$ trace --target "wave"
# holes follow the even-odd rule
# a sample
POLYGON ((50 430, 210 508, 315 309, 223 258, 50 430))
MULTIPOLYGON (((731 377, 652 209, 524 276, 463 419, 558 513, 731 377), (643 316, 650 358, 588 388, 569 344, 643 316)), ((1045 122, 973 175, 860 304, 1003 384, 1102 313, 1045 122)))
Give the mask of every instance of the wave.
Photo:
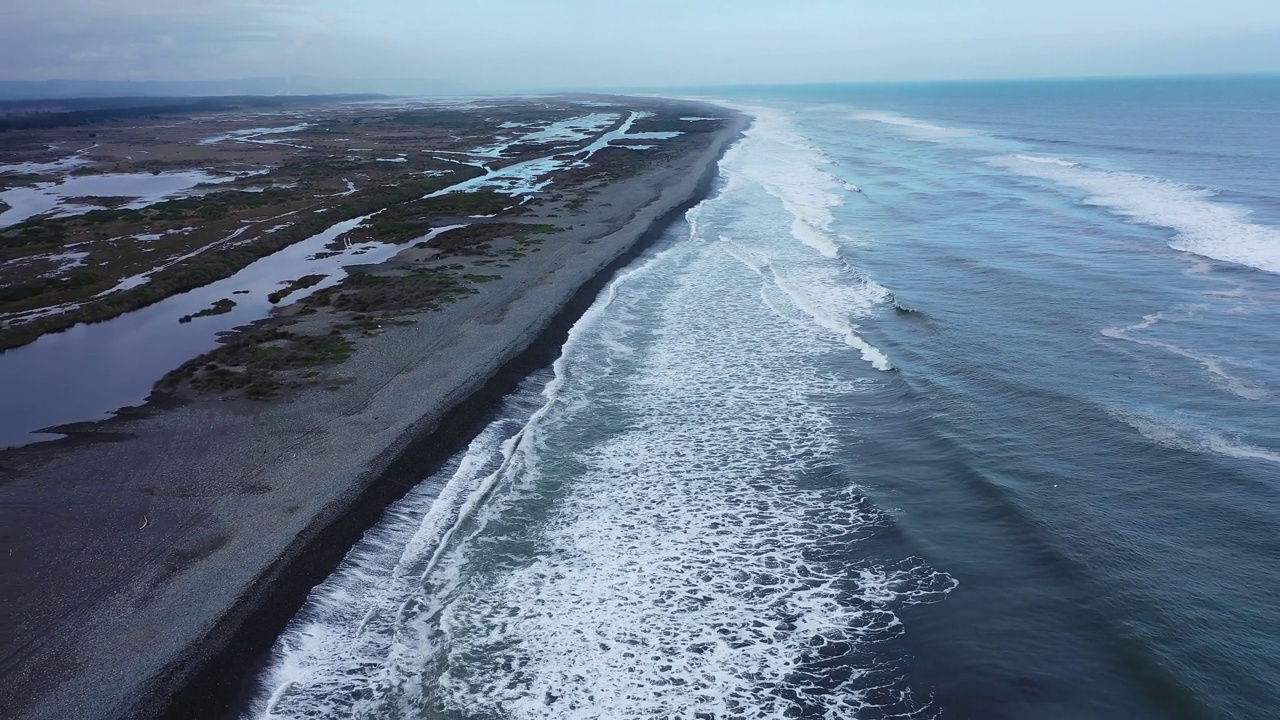
POLYGON ((1139 337, 1135 337, 1133 333, 1149 329, 1164 319, 1164 312, 1145 315, 1142 321, 1129 327, 1109 327, 1100 331, 1103 336, 1113 339, 1122 340, 1142 345, 1161 349, 1199 364, 1213 377, 1215 381, 1237 396, 1249 400, 1260 400, 1269 395, 1265 389, 1255 387, 1241 380, 1228 372, 1222 359, 1193 351, 1171 343, 1139 337))
POLYGON ((891 304, 895 311, 903 314, 914 315, 923 315, 922 311, 904 304, 896 294, 888 293, 886 300, 891 304))
POLYGON ((834 162, 796 132, 784 113, 766 108, 739 108, 755 118, 738 152, 726 156, 722 167, 757 184, 779 200, 794 219, 791 228, 792 236, 829 259, 839 257, 840 249, 832 232, 835 220, 832 210, 844 204, 846 196, 838 191, 844 186, 836 177, 821 168, 834 162))
POLYGON ((350 552, 336 572, 313 591, 305 607, 278 640, 272 660, 261 681, 263 689, 247 716, 260 718, 334 716, 360 710, 373 689, 387 686, 385 672, 368 672, 385 658, 402 617, 409 609, 422 578, 438 565, 441 549, 492 488, 501 465, 508 462, 534 395, 527 387, 506 403, 505 417, 491 424, 474 440, 454 466, 434 499, 431 494, 439 487, 426 482, 386 511, 384 519, 350 552), (292 708, 308 708, 305 712, 292 713, 292 708))
POLYGON ((1067 167, 1072 168, 1081 166, 1080 163, 1069 161, 1059 158, 1018 154, 1013 157, 1020 161, 1038 164, 1050 165, 1060 167, 1067 167))
MULTIPOLYGON (((746 137, 722 163, 722 170, 732 183, 753 183, 778 200, 790 219, 789 234, 803 245, 819 252, 820 260, 788 254, 786 247, 777 247, 759 223, 720 235, 731 255, 753 269, 785 295, 790 305, 803 313, 810 323, 839 336, 845 343, 859 351, 861 358, 882 372, 894 369, 886 353, 864 339, 850 318, 867 318, 890 297, 888 290, 873 281, 849 262, 834 230, 835 220, 833 209, 844 204, 848 186, 822 168, 834 162, 799 134, 784 113, 765 108, 738 108, 756 117, 746 137)), ((786 311, 765 298, 766 304, 786 317, 786 311)), ((765 213, 764 207, 751 202, 752 212, 765 213)), ((731 203, 736 194, 726 190, 726 196, 731 203)))
MULTIPOLYGON (((303 609, 278 640, 272 660, 260 681, 263 689, 245 717, 292 718, 361 715, 376 705, 375 699, 398 683, 394 675, 396 640, 407 617, 421 611, 420 594, 427 579, 438 570, 452 541, 483 508, 486 499, 518 462, 517 454, 530 429, 561 405, 569 357, 590 353, 581 349, 583 335, 600 325, 607 309, 617 300, 619 287, 661 259, 663 254, 618 275, 572 329, 550 376, 534 375, 504 402, 498 419, 489 424, 457 459, 437 475, 444 483, 424 482, 387 510, 383 519, 349 554, 337 571, 313 591, 303 609)), ((696 207, 687 214, 691 224, 696 223, 696 207)), ((608 343, 609 351, 616 351, 617 343, 608 343)), ((615 323, 614 332, 626 327, 615 323)))
MULTIPOLYGON (((880 651, 903 631, 895 608, 944 598, 956 581, 916 560, 859 562, 858 544, 890 520, 854 487, 815 487, 806 481, 841 445, 825 402, 865 391, 871 382, 833 380, 812 361, 828 349, 806 325, 784 322, 761 307, 753 283, 742 283, 742 266, 709 242, 735 222, 739 194, 752 188, 738 182, 697 218, 699 236, 673 247, 655 272, 627 287, 623 307, 649 319, 637 325, 639 351, 622 357, 610 381, 583 355, 614 327, 599 326, 560 371, 571 381, 562 410, 537 423, 522 446, 526 475, 511 480, 489 511, 490 522, 458 555, 488 554, 490 567, 475 566, 439 616, 441 659, 432 707, 444 713, 520 718, 849 716, 873 708, 869 693, 891 687, 896 717, 933 717, 937 709, 913 699, 899 671, 880 651)), ((762 270, 787 271, 763 250, 801 247, 773 235, 742 255, 762 270)))
POLYGON ((1280 463, 1280 453, 1243 442, 1241 439, 1198 427, 1188 421, 1159 416, 1153 413, 1117 411, 1112 411, 1113 417, 1134 428, 1144 437, 1165 447, 1196 453, 1204 453, 1243 460, 1280 463))
POLYGON ((540 395, 527 388, 436 483, 440 492, 416 488, 319 588, 279 642, 254 715, 275 718, 489 715, 505 717, 850 716, 865 709, 905 718, 935 718, 937 707, 916 698, 892 648, 904 629, 896 609, 945 598, 957 581, 916 558, 872 562, 858 545, 891 520, 850 484, 811 482, 846 439, 834 430, 829 408, 874 385, 872 378, 836 379, 813 361, 832 350, 819 318, 852 335, 847 318, 870 316, 888 292, 784 230, 797 210, 819 225, 823 206, 795 195, 787 213, 751 204, 772 195, 739 171, 776 144, 756 143, 730 153, 722 163, 725 189, 687 214, 690 235, 613 281, 573 330, 540 395), (774 278, 762 288, 784 296, 803 322, 788 322, 765 306, 742 263, 774 278), (717 238, 727 229, 746 231, 764 224, 737 261, 717 238))
MULTIPOLYGON (((854 283, 835 286, 816 284, 811 278, 797 279, 776 268, 764 257, 722 236, 729 254, 758 273, 784 294, 789 304, 800 311, 808 321, 839 336, 846 344, 859 351, 861 358, 879 371, 890 371, 895 368, 883 351, 868 342, 859 334, 857 325, 841 317, 833 308, 840 306, 866 315, 873 306, 884 302, 889 296, 888 291, 865 277, 854 283), (832 296, 842 295, 846 302, 840 302, 832 296)), ((766 292, 765 302, 778 315, 789 319, 787 311, 771 300, 766 292)))
POLYGON ((1131 173, 1105 170, 1059 158, 1020 154, 986 158, 989 164, 1023 175, 1049 180, 1088 193, 1086 203, 1107 208, 1121 216, 1138 223, 1171 229, 1176 233, 1168 244, 1173 249, 1209 258, 1248 266, 1271 273, 1280 273, 1280 229, 1249 222, 1250 210, 1212 202, 1213 191, 1164 179, 1131 173))
POLYGON ((978 135, 975 131, 941 126, 921 120, 887 112, 865 112, 852 115, 850 119, 876 122, 908 130, 908 136, 916 139, 939 142, 959 138, 974 137, 978 135))

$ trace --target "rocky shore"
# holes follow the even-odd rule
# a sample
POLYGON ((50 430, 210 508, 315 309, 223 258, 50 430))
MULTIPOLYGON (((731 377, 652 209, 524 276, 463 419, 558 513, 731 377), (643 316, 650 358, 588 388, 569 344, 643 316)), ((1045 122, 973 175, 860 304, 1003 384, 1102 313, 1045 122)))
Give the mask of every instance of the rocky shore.
POLYGON ((155 396, 146 407, 102 423, 73 427, 67 440, 0 452, 0 511, 4 548, 0 553, 0 704, 9 716, 29 718, 226 717, 248 675, 314 585, 326 576, 384 508, 462 445, 500 398, 530 371, 552 360, 566 332, 610 276, 711 190, 718 158, 746 127, 745 117, 705 107, 731 119, 684 154, 665 157, 634 176, 597 186, 591 199, 532 252, 474 293, 365 333, 343 364, 323 368, 320 379, 279 401, 155 396))

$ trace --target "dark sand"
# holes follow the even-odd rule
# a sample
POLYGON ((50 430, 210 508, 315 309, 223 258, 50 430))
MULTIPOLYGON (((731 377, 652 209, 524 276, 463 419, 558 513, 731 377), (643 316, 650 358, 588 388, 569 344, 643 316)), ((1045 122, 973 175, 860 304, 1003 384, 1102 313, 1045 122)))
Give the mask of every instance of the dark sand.
POLYGON ((0 453, 0 707, 5 717, 45 718, 214 717, 225 715, 249 674, 315 584, 324 578, 383 509, 469 438, 495 402, 528 372, 552 359, 567 331, 611 274, 710 190, 718 157, 743 130, 747 120, 736 116, 700 150, 652 166, 636 177, 609 185, 574 217, 573 225, 477 294, 362 341, 350 361, 325 371, 346 384, 312 387, 281 403, 204 400, 166 407, 161 402, 112 421, 87 426, 67 440, 0 453))

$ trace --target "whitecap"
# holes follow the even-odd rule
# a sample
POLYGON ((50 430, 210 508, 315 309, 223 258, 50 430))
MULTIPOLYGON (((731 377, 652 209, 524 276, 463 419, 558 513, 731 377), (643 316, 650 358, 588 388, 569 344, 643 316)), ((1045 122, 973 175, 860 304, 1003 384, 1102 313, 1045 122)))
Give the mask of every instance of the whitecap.
MULTIPOLYGON (((789 219, 790 236, 818 253, 821 258, 787 257, 786 248, 772 247, 767 232, 759 228, 735 234, 727 246, 731 253, 784 293, 791 305, 803 313, 812 325, 833 334, 858 351, 862 359, 883 372, 894 368, 886 354, 866 340, 854 318, 867 318, 890 297, 889 291, 858 270, 844 258, 840 240, 846 236, 836 234, 833 209, 843 204, 842 182, 822 168, 832 161, 800 135, 784 113, 764 108, 742 108, 756 118, 742 143, 722 161, 722 171, 730 182, 725 195, 732 195, 738 183, 753 183, 778 200, 789 219)), ((764 300, 774 311, 787 315, 786 311, 765 295, 764 300)))
POLYGON ((986 162, 1019 174, 1044 179, 1087 192, 1086 203, 1104 207, 1134 222, 1173 230, 1176 234, 1167 242, 1171 248, 1196 255, 1252 267, 1271 273, 1280 273, 1280 229, 1252 222, 1249 210, 1213 201, 1214 191, 1169 180, 1132 173, 1100 169, 1060 158, 1025 155, 1004 155, 988 158, 986 162))
POLYGON ((787 231, 793 212, 740 170, 776 144, 739 145, 724 159, 722 192, 687 213, 689 235, 613 281, 573 329, 535 410, 503 415, 439 480, 439 498, 415 490, 321 587, 281 640, 254 710, 256 717, 373 717, 464 714, 520 718, 641 717, 785 717, 802 707, 816 716, 853 716, 876 703, 870 694, 892 686, 896 717, 929 717, 937 713, 927 699, 915 699, 899 668, 870 650, 904 632, 897 608, 942 599, 957 582, 915 558, 872 562, 858 544, 888 520, 857 488, 844 483, 808 483, 849 439, 834 428, 833 408, 881 383, 879 373, 834 378, 815 360, 840 348, 850 318, 872 318, 887 293, 839 260, 814 252, 787 231), (781 297, 787 317, 761 303, 762 291, 781 297), (761 217, 742 212, 762 198, 761 217), (799 305, 839 325, 829 329, 799 305), (743 263, 723 250, 737 244, 743 263))
POLYGON ((1119 420, 1132 427, 1144 437, 1165 447, 1196 453, 1207 453, 1236 459, 1274 463, 1280 463, 1280 452, 1252 445, 1238 436, 1227 435, 1200 427, 1187 419, 1148 412, 1125 411, 1115 410, 1111 414, 1119 420))
POLYGON ((876 122, 906 130, 911 138, 933 141, 940 141, 949 139, 969 137, 977 135, 974 131, 937 125, 921 120, 887 112, 864 112, 852 115, 850 119, 876 122))
POLYGON ((1214 382, 1238 397, 1250 400, 1259 400, 1265 398, 1268 394, 1266 390, 1252 385, 1238 378, 1227 370, 1227 359, 1192 350, 1175 344, 1145 337, 1141 337, 1136 334, 1153 327, 1164 319, 1164 312, 1147 314, 1139 323, 1126 327, 1106 327, 1099 332, 1104 336, 1113 339, 1126 341, 1149 347, 1157 348, 1194 362, 1201 366, 1210 376, 1214 382))

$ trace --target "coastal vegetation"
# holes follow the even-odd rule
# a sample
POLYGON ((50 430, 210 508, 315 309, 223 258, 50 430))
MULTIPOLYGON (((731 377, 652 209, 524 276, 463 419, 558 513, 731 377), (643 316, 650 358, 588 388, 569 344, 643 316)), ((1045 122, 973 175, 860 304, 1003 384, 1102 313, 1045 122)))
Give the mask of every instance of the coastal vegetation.
MULTIPOLYGON (((620 181, 648 168, 660 153, 620 147, 600 149, 588 163, 572 164, 554 173, 552 190, 522 199, 490 188, 435 194, 442 189, 477 177, 486 170, 436 155, 492 144, 496 122, 514 111, 521 122, 548 122, 582 112, 568 107, 546 107, 541 118, 526 105, 514 110, 493 107, 482 111, 409 110, 390 113, 359 111, 312 117, 276 145, 219 141, 216 163, 203 162, 205 172, 240 173, 239 177, 137 208, 106 194, 76 200, 98 208, 70 217, 36 217, 0 232, 0 351, 80 323, 102 321, 228 277, 260 259, 347 221, 366 219, 332 238, 317 258, 345 253, 361 243, 390 243, 409 246, 416 254, 378 266, 348 267, 347 276, 266 319, 222 336, 219 347, 167 374, 156 389, 268 399, 285 390, 321 382, 318 367, 343 363, 352 355, 355 339, 475 294, 534 253, 563 227, 547 220, 582 211, 608 183, 620 181), (273 158, 267 170, 245 174, 243 168, 257 158, 273 158), (72 267, 56 264, 72 248, 80 258, 72 267), (433 228, 457 226, 432 235, 433 228)), ((567 147, 530 142, 513 144, 486 165, 495 169, 567 147)), ((329 273, 310 273, 285 282, 266 296, 273 306, 325 281, 329 273)), ((190 157, 151 157, 117 170, 159 172, 192 167, 190 157)), ((693 130, 673 115, 639 120, 634 131, 693 130)), ((236 302, 224 297, 203 310, 175 319, 183 323, 232 311, 236 302)), ((620 118, 602 132, 620 127, 620 118)))
MULTIPOLYGON (((387 163, 361 163, 363 188, 349 195, 337 191, 346 185, 341 177, 351 169, 351 163, 328 163, 322 158, 313 164, 293 161, 253 178, 257 186, 247 193, 240 187, 245 181, 209 187, 214 192, 162 201, 140 209, 105 208, 69 217, 32 219, 0 231, 0 350, 14 348, 82 322, 100 322, 229 276, 255 261, 320 232, 338 222, 411 203, 446 186, 480 174, 479 168, 452 166, 447 174, 422 176, 443 164, 427 158, 401 167, 387 163), (70 248, 88 254, 81 266, 66 272, 56 272, 56 266, 46 261, 70 248), (120 287, 123 279, 144 275, 146 282, 120 287)), ((492 207, 492 197, 475 200, 447 200, 461 207, 492 207)), ((404 239, 395 232, 386 232, 386 242, 404 239)))
POLYGON ((214 302, 210 307, 192 314, 182 316, 179 320, 179 323, 188 323, 197 318, 215 316, 230 313, 237 304, 233 301, 225 298, 214 302))
POLYGON ((274 291, 268 295, 268 300, 273 304, 277 304, 286 297, 300 290, 312 287, 320 283, 328 276, 321 274, 311 274, 292 281, 284 288, 280 290, 274 291))
POLYGON ((157 386, 161 390, 174 389, 184 382, 197 391, 225 394, 241 391, 250 399, 263 400, 272 399, 285 387, 300 387, 305 381, 317 376, 313 368, 343 362, 349 358, 354 346, 338 329, 327 335, 303 335, 280 329, 267 329, 241 338, 184 364, 164 377, 157 386))
POLYGON ((275 399, 282 391, 333 380, 323 378, 316 368, 344 363, 355 350, 354 338, 375 333, 383 327, 412 323, 402 317, 407 314, 436 310, 463 297, 480 292, 476 285, 499 277, 460 272, 464 266, 450 265, 430 268, 418 268, 406 273, 380 274, 353 272, 341 285, 322 290, 300 301, 300 313, 245 327, 225 338, 218 348, 189 361, 168 374, 156 385, 158 390, 171 392, 186 389, 226 396, 241 393, 251 400, 275 399), (297 318, 324 313, 328 317, 327 332, 317 334, 313 323, 310 333, 294 328, 297 318))

